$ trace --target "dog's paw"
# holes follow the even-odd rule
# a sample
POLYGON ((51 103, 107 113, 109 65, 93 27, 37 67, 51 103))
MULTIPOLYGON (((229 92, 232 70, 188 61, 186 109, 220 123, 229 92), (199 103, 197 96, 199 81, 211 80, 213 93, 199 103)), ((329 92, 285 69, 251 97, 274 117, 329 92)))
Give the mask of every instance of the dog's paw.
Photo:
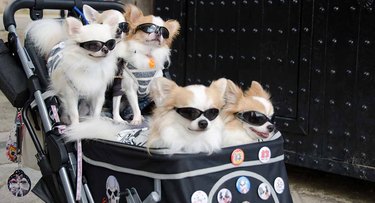
POLYGON ((143 116, 134 116, 131 122, 129 123, 132 125, 138 125, 142 124, 143 119, 144 120, 143 116))

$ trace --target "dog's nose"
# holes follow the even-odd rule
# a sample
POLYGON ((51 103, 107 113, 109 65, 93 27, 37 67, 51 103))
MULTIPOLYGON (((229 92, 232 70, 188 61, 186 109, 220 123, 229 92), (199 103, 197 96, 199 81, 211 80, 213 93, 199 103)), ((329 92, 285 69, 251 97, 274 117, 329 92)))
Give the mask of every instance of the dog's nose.
POLYGON ((209 123, 205 120, 202 120, 198 122, 198 125, 200 129, 204 129, 207 128, 208 124, 209 123))
POLYGON ((109 49, 105 47, 103 47, 101 51, 106 54, 109 52, 109 49))
POLYGON ((273 125, 268 125, 267 128, 269 132, 273 132, 275 128, 275 126, 273 125))

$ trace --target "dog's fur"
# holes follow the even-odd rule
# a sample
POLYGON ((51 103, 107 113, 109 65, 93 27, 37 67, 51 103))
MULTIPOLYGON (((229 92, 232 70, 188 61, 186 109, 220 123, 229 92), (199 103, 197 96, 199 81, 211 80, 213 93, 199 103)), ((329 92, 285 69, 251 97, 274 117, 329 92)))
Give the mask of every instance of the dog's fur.
POLYGON ((184 87, 180 87, 174 82, 162 77, 154 80, 151 87, 150 97, 155 101, 156 107, 153 114, 148 145, 149 148, 169 148, 171 154, 179 152, 194 153, 211 153, 220 150, 222 138, 223 122, 219 115, 214 120, 210 121, 202 115, 198 118, 192 121, 188 120, 177 113, 174 109, 176 107, 193 107, 203 111, 212 108, 218 108, 219 110, 225 105, 224 96, 227 80, 223 78, 213 82, 209 87, 201 85, 192 85, 184 87), (197 123, 202 120, 206 120, 208 124, 207 128, 201 129, 197 123))
MULTIPOLYGON (((116 69, 115 60, 115 55, 108 50, 103 49, 97 52, 91 52, 80 47, 77 43, 93 40, 97 40, 105 42, 113 38, 113 28, 118 26, 117 18, 110 18, 107 24, 90 24, 85 26, 78 20, 69 16, 66 20, 66 32, 68 36, 65 42, 65 47, 61 50, 62 57, 55 70, 52 71, 50 78, 50 89, 58 95, 61 100, 64 111, 68 120, 63 121, 67 123, 79 123, 78 102, 82 97, 89 102, 93 116, 99 116, 104 102, 104 94, 107 86, 113 79, 116 69)), ((29 33, 39 49, 45 51, 41 54, 48 55, 50 46, 48 42, 56 41, 54 33, 59 37, 61 36, 56 32, 61 29, 49 30, 47 36, 42 32, 46 32, 45 28, 40 30, 33 27, 29 33)))
POLYGON ((274 114, 274 110, 273 106, 271 102, 269 93, 265 91, 259 83, 255 81, 252 81, 251 86, 246 92, 243 92, 241 88, 234 84, 232 81, 228 80, 227 88, 226 93, 226 104, 222 114, 225 124, 225 129, 223 135, 223 147, 246 144, 248 143, 255 142, 260 139, 263 140, 268 140, 273 136, 274 132, 273 130, 270 133, 270 129, 275 129, 274 128, 273 123, 267 122, 261 126, 256 126, 243 122, 237 118, 236 118, 235 114, 239 112, 251 111, 251 110, 260 112, 270 117, 274 114))
MULTIPOLYGON (((39 52, 45 57, 47 56, 54 46, 61 42, 66 40, 69 38, 69 34, 67 32, 68 28, 62 19, 41 19, 36 21, 31 22, 27 27, 25 32, 37 46, 39 52)), ((85 16, 89 23, 108 24, 108 25, 113 24, 114 20, 118 23, 126 21, 122 13, 116 10, 108 10, 101 13, 91 7, 87 5, 83 5, 83 12, 85 16)), ((113 31, 113 38, 123 38, 125 34, 117 35, 117 27, 112 27, 113 31)))
MULTIPOLYGON (((141 111, 138 104, 138 96, 137 92, 139 88, 139 84, 128 70, 126 64, 128 63, 135 67, 138 70, 146 72, 151 70, 155 70, 156 72, 153 78, 160 77, 163 75, 162 71, 165 63, 170 61, 170 47, 174 38, 177 37, 180 26, 176 20, 163 21, 160 17, 150 15, 145 17, 140 9, 133 5, 130 4, 125 6, 125 20, 129 23, 130 31, 125 41, 120 42, 118 48, 118 57, 123 59, 127 62, 120 68, 124 68, 122 75, 122 82, 121 86, 125 93, 128 101, 133 113, 133 120, 129 123, 136 125, 142 123, 142 118, 141 111), (135 32, 136 27, 144 23, 153 23, 157 25, 166 27, 169 31, 170 34, 168 39, 163 39, 163 37, 154 33, 148 34, 141 31, 135 32), (149 65, 151 58, 154 61, 155 67, 151 69, 149 65)), ((123 119, 119 115, 121 99, 122 95, 113 97, 113 119, 123 123, 123 119)))

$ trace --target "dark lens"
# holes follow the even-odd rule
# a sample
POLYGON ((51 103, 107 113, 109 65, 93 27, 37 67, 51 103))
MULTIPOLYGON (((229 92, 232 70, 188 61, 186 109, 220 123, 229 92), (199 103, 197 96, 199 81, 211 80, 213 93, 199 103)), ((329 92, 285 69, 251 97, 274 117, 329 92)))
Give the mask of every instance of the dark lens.
POLYGON ((243 113, 244 120, 250 123, 251 124, 260 126, 261 125, 262 125, 267 122, 268 119, 267 118, 265 115, 258 113, 254 111, 251 111, 243 113))
POLYGON ((219 110, 215 108, 211 108, 213 109, 209 109, 204 112, 204 116, 209 120, 211 121, 215 119, 218 115, 219 114, 219 110))
POLYGON ((176 112, 179 114, 183 117, 189 120, 194 120, 199 117, 202 113, 200 110, 193 108, 178 108, 177 107, 176 112))
POLYGON ((87 50, 95 52, 100 51, 103 46, 103 43, 98 41, 88 41, 90 42, 86 42, 82 43, 82 47, 87 50))
POLYGON ((129 32, 129 24, 126 22, 121 22, 120 24, 119 22, 119 27, 121 31, 125 33, 129 32))
POLYGON ((156 31, 157 27, 156 25, 151 24, 149 25, 144 28, 146 31, 144 32, 148 33, 152 33, 156 31))
POLYGON ((114 39, 110 39, 112 40, 108 40, 105 44, 106 46, 109 50, 113 50, 115 48, 116 42, 114 39))
POLYGON ((169 37, 169 33, 168 29, 164 27, 160 27, 160 31, 164 39, 168 39, 169 37))

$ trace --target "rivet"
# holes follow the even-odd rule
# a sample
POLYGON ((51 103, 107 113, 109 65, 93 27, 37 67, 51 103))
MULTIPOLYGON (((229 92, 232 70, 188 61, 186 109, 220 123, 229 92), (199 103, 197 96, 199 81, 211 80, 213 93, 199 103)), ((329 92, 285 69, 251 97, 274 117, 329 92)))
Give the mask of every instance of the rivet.
POLYGON ((286 122, 285 121, 283 125, 286 127, 290 126, 288 125, 290 124, 286 122))
POLYGON ((319 98, 315 98, 314 101, 315 103, 319 103, 320 102, 319 98))
POLYGON ((360 135, 360 138, 362 142, 366 142, 366 137, 362 135, 361 137, 360 135))
POLYGON ((313 161, 315 165, 319 164, 319 161, 317 160, 315 160, 313 161))
POLYGON ((282 63, 283 62, 282 59, 278 58, 277 61, 278 63, 282 63))
POLYGON ((224 29, 219 29, 219 32, 222 33, 224 32, 224 29))
POLYGON ((298 3, 298 0, 293 0, 293 3, 298 3))
POLYGON ((193 31, 193 28, 191 27, 188 28, 189 31, 193 31))
POLYGON ((190 54, 188 54, 188 58, 192 58, 192 55, 190 54))
POLYGON ((242 55, 239 57, 243 60, 247 58, 246 57, 242 55))
POLYGON ((363 177, 366 176, 366 171, 362 170, 360 170, 360 172, 363 177))
POLYGON ((285 157, 288 161, 290 159, 290 155, 288 153, 286 156, 285 154, 285 157))
POLYGON ((305 118, 303 117, 299 117, 300 122, 301 121, 305 121, 305 118))
POLYGON ((204 5, 204 1, 200 1, 200 4, 203 5, 204 5))
POLYGON ((169 7, 167 7, 163 8, 167 11, 169 11, 169 7))
POLYGON ((356 9, 353 5, 352 7, 351 5, 350 10, 355 11, 356 9))
POLYGON ((191 78, 189 78, 186 80, 190 83, 191 82, 191 78))
POLYGON ((366 157, 366 153, 362 152, 361 155, 361 156, 364 160, 366 157))
POLYGON ((290 60, 290 64, 295 64, 295 61, 294 60, 290 60))
POLYGON ((225 5, 225 2, 223 1, 220 2, 221 5, 225 5))
POLYGON ((176 74, 172 74, 172 77, 176 78, 178 76, 176 74))
POLYGON ((330 152, 331 150, 332 152, 333 148, 332 146, 328 146, 327 148, 330 152))
POLYGON ((336 73, 337 72, 333 69, 331 69, 330 72, 332 75, 336 73))
POLYGON ((317 42, 320 44, 323 44, 323 40, 319 39, 317 42))
POLYGON ((212 32, 214 31, 214 28, 210 27, 212 28, 209 28, 209 31, 212 32))
POLYGON ((353 74, 352 73, 352 71, 350 70, 346 70, 346 73, 349 75, 353 74))
POLYGON ((266 60, 270 61, 271 59, 271 58, 267 56, 266 59, 266 60))
POLYGON ((244 82, 240 82, 240 84, 239 82, 240 86, 244 86, 245 85, 244 82))
POLYGON ((350 137, 350 132, 346 131, 345 130, 344 134, 346 137, 350 137))
POLYGON ((197 55, 198 58, 201 58, 202 55, 199 53, 197 55))
POLYGON ((299 160, 302 161, 304 161, 304 157, 300 156, 299 155, 299 160))
POLYGON ((246 32, 246 29, 244 28, 241 29, 242 32, 246 32))
POLYGON ((280 86, 277 87, 279 91, 282 91, 284 89, 280 86))
POLYGON ((208 54, 208 57, 212 59, 213 57, 213 55, 212 54, 208 54))
POLYGON ((221 55, 218 56, 219 59, 222 59, 225 58, 221 55))
POLYGON ((157 11, 161 11, 161 8, 159 7, 156 8, 157 11))
POLYGON ((323 11, 324 13, 325 9, 324 7, 320 7, 319 9, 322 13, 323 11))
POLYGON ((301 88, 300 91, 304 93, 306 92, 306 89, 305 88, 301 88))
POLYGON ((201 83, 201 79, 197 79, 197 82, 200 83, 201 83))
POLYGON ((369 40, 365 40, 364 42, 367 46, 368 44, 369 46, 370 42, 369 40))
POLYGON ((333 131, 332 130, 328 130, 328 135, 333 135, 333 131))
POLYGON ((273 2, 270 0, 268 2, 268 4, 272 4, 273 2))
POLYGON ((272 29, 271 28, 267 28, 268 33, 269 32, 272 32, 272 29))
POLYGON ((332 99, 328 101, 330 102, 329 103, 332 105, 336 104, 334 103, 336 102, 332 99))
POLYGON ((231 32, 235 33, 236 31, 237 30, 233 28, 232 27, 231 32))
POLYGON ((303 142, 300 140, 298 142, 299 145, 302 145, 303 142))
POLYGON ((331 168, 335 165, 331 162, 329 162, 328 165, 329 168, 331 168))
POLYGON ((369 108, 365 105, 362 105, 361 108, 364 112, 365 111, 369 108))
POLYGON ((279 30, 277 31, 281 34, 283 34, 283 30, 279 30))
POLYGON ((255 33, 259 32, 258 31, 258 29, 254 28, 253 31, 255 33))
POLYGON ((348 101, 344 104, 348 107, 351 107, 351 103, 348 101))
POLYGON ((351 46, 354 42, 353 40, 348 40, 348 42, 351 46))
POLYGON ((173 52, 176 53, 179 51, 177 49, 173 49, 173 52))
POLYGON ((193 5, 194 5, 194 1, 190 1, 190 4, 193 5))
POLYGON ((289 113, 290 112, 293 112, 293 109, 292 108, 288 108, 289 113))
POLYGON ((200 27, 199 30, 199 31, 203 32, 204 30, 204 29, 200 27))
POLYGON ((350 152, 349 151, 347 148, 342 149, 344 150, 344 154, 345 152, 346 154, 350 152))
POLYGON ((290 29, 293 31, 291 32, 297 32, 297 29, 295 28, 290 29))
POLYGON ((305 32, 308 32, 309 30, 306 26, 304 29, 305 32))
POLYGON ((314 143, 313 146, 316 150, 318 147, 318 145, 314 143))
POLYGON ((281 3, 285 3, 285 0, 280 0, 281 3))
POLYGON ((366 77, 370 76, 370 73, 369 72, 365 72, 362 74, 366 77))
POLYGON ((349 172, 347 171, 349 171, 349 167, 347 166, 342 167, 346 170, 345 171, 349 172))
POLYGON ((266 89, 270 89, 270 85, 269 84, 265 84, 266 89))
POLYGON ((333 8, 334 11, 338 11, 339 9, 340 8, 336 6, 334 7, 333 8))
POLYGON ((332 41, 333 43, 337 43, 337 39, 333 38, 332 41))
POLYGON ((232 5, 236 5, 236 1, 232 1, 232 5))
POLYGON ((245 0, 241 3, 245 4, 249 3, 245 0))
POLYGON ((233 60, 234 58, 235 57, 231 55, 230 57, 229 55, 229 59, 233 60))
POLYGON ((259 3, 258 0, 254 0, 254 3, 257 4, 259 3))
POLYGON ((294 93, 294 91, 290 90, 287 92, 291 95, 295 94, 294 93))
POLYGON ((280 109, 280 107, 279 106, 275 106, 275 108, 278 112, 280 109))
POLYGON ((321 73, 321 70, 319 69, 315 69, 315 72, 319 74, 321 73))
POLYGON ((290 140, 286 138, 285 141, 287 144, 288 142, 289 144, 290 140))
POLYGON ((319 130, 317 127, 314 127, 313 130, 316 134, 319 130))
POLYGON ((307 58, 303 57, 302 60, 303 62, 307 62, 308 61, 307 58))

